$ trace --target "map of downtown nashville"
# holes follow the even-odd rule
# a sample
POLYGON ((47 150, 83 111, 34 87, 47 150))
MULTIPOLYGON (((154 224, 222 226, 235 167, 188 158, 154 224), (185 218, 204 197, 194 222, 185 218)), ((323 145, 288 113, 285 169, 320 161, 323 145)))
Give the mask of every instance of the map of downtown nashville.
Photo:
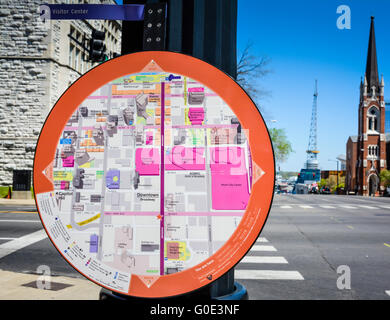
POLYGON ((182 75, 166 73, 152 61, 141 73, 125 76, 108 83, 90 95, 77 109, 67 123, 58 142, 55 158, 45 173, 53 182, 54 188, 52 192, 37 194, 37 200, 43 222, 57 248, 71 264, 91 279, 109 288, 127 293, 132 273, 138 275, 149 287, 160 276, 179 272, 197 265, 215 253, 229 238, 237 227, 248 203, 252 184, 252 164, 247 138, 236 116, 220 97, 202 84, 182 75))

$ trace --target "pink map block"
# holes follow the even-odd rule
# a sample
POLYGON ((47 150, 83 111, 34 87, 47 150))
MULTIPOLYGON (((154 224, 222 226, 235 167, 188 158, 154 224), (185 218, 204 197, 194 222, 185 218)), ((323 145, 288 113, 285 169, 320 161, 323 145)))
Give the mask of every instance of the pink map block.
POLYGON ((189 108, 188 117, 191 122, 192 125, 201 125, 204 119, 204 109, 202 108, 189 108))
POLYGON ((153 144, 153 132, 146 132, 146 145, 150 145, 153 144))
POLYGON ((159 148, 138 148, 136 151, 136 171, 141 175, 159 175, 160 161, 160 153, 158 149, 159 148))
POLYGON ((61 181, 60 186, 61 190, 68 190, 69 188, 69 182, 67 181, 61 181))
POLYGON ((205 170, 205 165, 204 148, 197 148, 178 146, 174 146, 167 155, 166 152, 164 161, 165 163, 165 170, 205 170))
POLYGON ((210 163, 212 183, 212 208, 216 210, 244 210, 248 203, 250 195, 249 192, 247 170, 245 164, 245 154, 242 148, 236 147, 217 147, 215 148, 210 148, 211 155, 210 159, 210 163))
POLYGON ((204 92, 204 88, 202 87, 195 87, 191 88, 188 88, 188 92, 204 92))
POLYGON ((71 156, 67 157, 63 159, 62 160, 62 166, 65 167, 74 167, 74 156, 71 156))

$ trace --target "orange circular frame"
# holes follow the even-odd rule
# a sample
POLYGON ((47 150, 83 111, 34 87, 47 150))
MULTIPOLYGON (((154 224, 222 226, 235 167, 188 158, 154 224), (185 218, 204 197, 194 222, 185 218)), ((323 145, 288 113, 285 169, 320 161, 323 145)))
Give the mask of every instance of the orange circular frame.
POLYGON ((258 237, 266 221, 272 203, 275 177, 275 167, 273 150, 269 134, 263 119, 255 105, 243 89, 231 78, 223 72, 209 64, 194 57, 172 52, 149 51, 124 55, 106 62, 94 68, 78 79, 61 97, 54 106, 46 120, 39 137, 34 162, 34 182, 35 200, 44 227, 54 245, 61 254, 76 270, 95 283, 112 291, 133 296, 150 298, 174 296, 190 292, 209 284, 223 275, 236 265, 250 249, 258 237), (252 161, 252 191, 246 210, 237 228, 221 248, 208 258, 195 266, 177 273, 158 276, 150 287, 146 286, 138 275, 132 274, 129 287, 127 292, 118 291, 104 285, 80 272, 64 255, 48 233, 38 205, 37 195, 54 191, 53 183, 45 176, 44 172, 54 159, 58 141, 67 122, 74 112, 90 94, 109 82, 129 74, 140 73, 152 59, 165 72, 183 75, 191 78, 206 86, 222 98, 238 118, 249 142, 252 161))

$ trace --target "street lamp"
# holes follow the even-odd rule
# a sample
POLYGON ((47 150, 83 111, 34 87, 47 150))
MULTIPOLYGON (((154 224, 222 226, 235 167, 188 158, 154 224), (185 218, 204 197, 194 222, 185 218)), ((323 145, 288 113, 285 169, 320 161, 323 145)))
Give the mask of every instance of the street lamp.
POLYGON ((337 163, 337 180, 336 193, 337 195, 339 183, 339 160, 328 159, 328 161, 333 161, 337 163))

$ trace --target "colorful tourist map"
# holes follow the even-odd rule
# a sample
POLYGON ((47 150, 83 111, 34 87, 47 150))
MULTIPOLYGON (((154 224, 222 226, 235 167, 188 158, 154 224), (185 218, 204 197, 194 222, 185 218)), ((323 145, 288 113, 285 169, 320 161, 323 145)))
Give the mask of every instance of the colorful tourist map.
POLYGON ((183 75, 165 72, 152 60, 140 73, 126 75, 108 83, 94 92, 76 109, 64 128, 58 142, 54 159, 44 173, 54 184, 54 191, 37 194, 37 204, 46 229, 57 248, 69 262, 89 278, 104 286, 124 293, 128 292, 132 274, 138 275, 148 288, 160 276, 174 274, 195 266, 210 257, 221 248, 237 228, 248 204, 252 185, 252 163, 248 140, 237 117, 222 98, 201 83, 183 75))

